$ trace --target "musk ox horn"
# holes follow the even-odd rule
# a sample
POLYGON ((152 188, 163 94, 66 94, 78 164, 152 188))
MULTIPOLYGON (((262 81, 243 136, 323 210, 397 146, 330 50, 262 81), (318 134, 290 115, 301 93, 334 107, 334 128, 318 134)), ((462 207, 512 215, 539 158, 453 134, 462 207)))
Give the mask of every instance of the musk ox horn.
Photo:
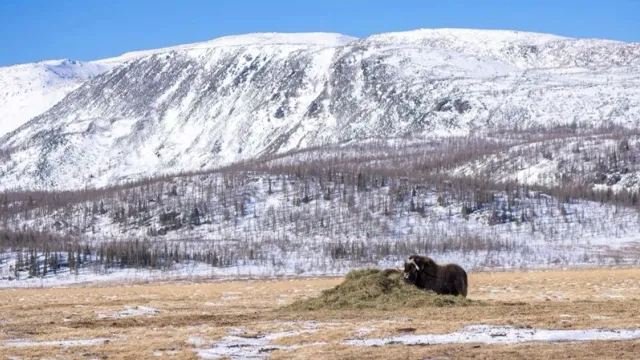
POLYGON ((414 259, 408 258, 406 261, 407 264, 413 264, 418 272, 419 270, 420 272, 420 268, 417 264, 414 259))

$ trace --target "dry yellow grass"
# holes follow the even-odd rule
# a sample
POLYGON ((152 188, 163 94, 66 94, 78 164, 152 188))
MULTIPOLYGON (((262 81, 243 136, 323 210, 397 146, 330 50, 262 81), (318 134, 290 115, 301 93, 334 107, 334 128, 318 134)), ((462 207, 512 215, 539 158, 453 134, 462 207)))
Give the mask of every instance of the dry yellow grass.
MULTIPOLYGON (((37 289, 12 289, 0 291, 0 358, 18 357, 27 359, 49 357, 80 359, 96 358, 123 359, 170 358, 188 359, 197 358, 196 346, 188 340, 197 337, 210 342, 224 337, 231 329, 242 328, 248 330, 245 336, 314 327, 316 331, 273 340, 272 344, 290 345, 323 342, 327 344, 301 347, 294 351, 286 350, 270 352, 272 358, 356 359, 471 358, 523 359, 538 358, 637 358, 640 353, 640 341, 603 341, 561 345, 555 344, 482 345, 462 344, 414 347, 396 345, 370 348, 340 345, 344 340, 356 336, 364 327, 371 331, 363 337, 399 335, 398 328, 412 327, 416 334, 452 332, 470 324, 503 324, 555 329, 602 328, 640 328, 640 269, 596 269, 586 270, 470 274, 470 299, 484 300, 481 306, 384 310, 348 310, 278 311, 279 307, 300 299, 316 296, 322 291, 340 283, 342 279, 311 279, 189 284, 183 283, 37 289), (93 345, 12 347, 4 343, 10 340, 52 341, 107 338, 109 342, 93 345), (142 306, 158 309, 158 314, 114 318, 108 316, 126 308, 142 306)), ((199 345, 206 349, 210 344, 199 345)))
POLYGON ((463 297, 448 295, 437 295, 432 292, 426 292, 414 286, 406 286, 402 271, 395 269, 382 270, 378 269, 353 270, 347 274, 342 283, 326 291, 322 292, 320 296, 297 301, 283 308, 282 311, 307 311, 349 309, 367 309, 394 310, 400 308, 412 308, 458 306, 479 305, 476 301, 463 297))

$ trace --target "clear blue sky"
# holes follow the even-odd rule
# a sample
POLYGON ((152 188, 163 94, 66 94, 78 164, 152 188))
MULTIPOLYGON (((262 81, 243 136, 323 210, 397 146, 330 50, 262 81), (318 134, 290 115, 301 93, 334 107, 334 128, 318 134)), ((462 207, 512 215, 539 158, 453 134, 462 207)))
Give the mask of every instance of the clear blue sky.
POLYGON ((206 40, 225 35, 253 32, 299 32, 316 31, 337 32, 360 37, 375 33, 423 28, 453 27, 526 30, 578 37, 595 37, 640 42, 640 0, 531 0, 527 1, 509 0, 315 0, 308 1, 280 0, 0 0, 0 66, 56 58, 69 58, 77 60, 90 60, 118 55, 128 51, 161 47, 206 40))

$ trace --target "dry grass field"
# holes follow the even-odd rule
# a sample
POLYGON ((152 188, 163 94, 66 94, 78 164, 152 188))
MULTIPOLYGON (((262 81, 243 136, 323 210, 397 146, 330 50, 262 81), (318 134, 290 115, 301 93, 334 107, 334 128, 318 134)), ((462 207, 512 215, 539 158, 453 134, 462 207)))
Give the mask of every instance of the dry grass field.
POLYGON ((215 358, 217 344, 228 342, 226 350, 230 356, 262 358, 343 359, 596 359, 636 359, 640 357, 640 340, 567 342, 530 342, 511 344, 462 343, 414 346, 395 344, 374 347, 345 344, 348 339, 380 338, 405 334, 441 334, 455 332, 468 325, 489 324, 541 329, 640 329, 640 269, 596 269, 582 270, 470 274, 470 299, 482 300, 463 307, 430 307, 390 310, 347 310, 283 311, 281 307, 296 300, 316 296, 323 290, 339 284, 343 279, 307 279, 206 283, 116 284, 88 287, 0 290, 0 359, 56 358, 61 359, 152 359, 161 358, 196 359, 201 356, 215 358))

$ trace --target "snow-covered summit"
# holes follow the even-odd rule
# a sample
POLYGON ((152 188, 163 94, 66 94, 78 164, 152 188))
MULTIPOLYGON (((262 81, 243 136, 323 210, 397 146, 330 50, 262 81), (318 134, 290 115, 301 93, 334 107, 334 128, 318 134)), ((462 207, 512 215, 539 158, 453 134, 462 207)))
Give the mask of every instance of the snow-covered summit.
POLYGON ((95 61, 99 63, 120 63, 148 56, 173 52, 185 52, 193 50, 203 50, 224 47, 259 46, 288 46, 325 47, 332 47, 343 46, 357 39, 349 36, 337 33, 324 33, 320 32, 308 33, 253 33, 249 34, 225 36, 206 41, 161 48, 128 52, 116 57, 95 61))
POLYGON ((456 42, 463 44, 467 43, 492 47, 501 47, 516 42, 540 45, 552 41, 568 40, 570 38, 549 34, 522 31, 502 30, 487 30, 456 28, 439 28, 435 29, 421 29, 399 32, 393 32, 373 35, 367 38, 366 41, 392 43, 396 44, 401 43, 411 43, 415 44, 426 43, 430 41, 437 40, 456 42))
POLYGON ((313 32, 311 33, 256 33, 241 35, 226 36, 218 38, 202 44, 213 46, 229 46, 264 45, 280 45, 278 44, 321 46, 343 46, 355 40, 357 38, 337 33, 331 33, 313 32))
POLYGON ((625 64, 640 64, 640 45, 611 40, 586 38, 573 38, 541 33, 519 31, 463 29, 441 28, 443 29, 423 29, 401 32, 394 32, 375 35, 359 40, 364 45, 407 47, 418 47, 423 49, 451 51, 469 56, 490 59, 525 69, 544 68, 558 68, 570 66, 598 67, 625 64))

